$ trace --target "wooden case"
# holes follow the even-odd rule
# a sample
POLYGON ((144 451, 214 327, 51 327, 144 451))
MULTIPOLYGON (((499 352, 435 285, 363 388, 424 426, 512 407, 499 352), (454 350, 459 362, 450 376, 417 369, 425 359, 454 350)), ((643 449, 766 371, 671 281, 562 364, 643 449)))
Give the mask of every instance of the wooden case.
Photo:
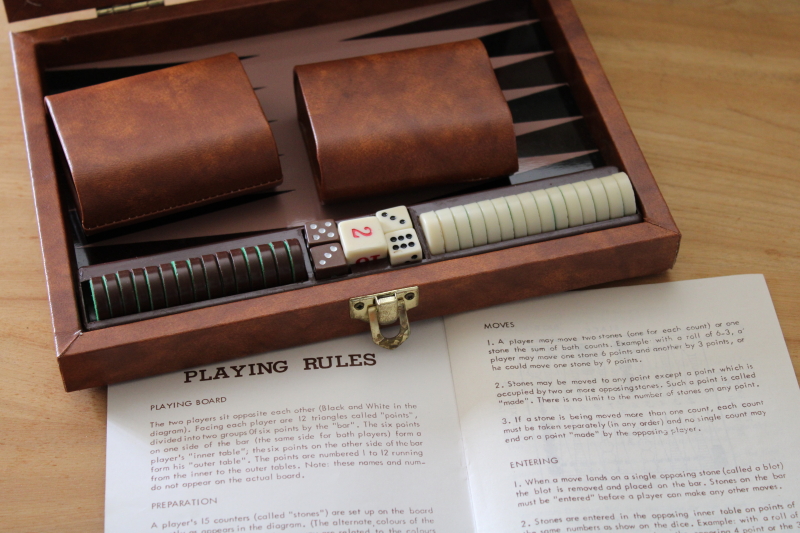
MULTIPOLYGON (((153 53, 334 23, 434 4, 429 0, 403 0, 391 3, 356 0, 205 0, 198 2, 151 8, 11 35, 58 358, 67 391, 109 384, 252 354, 366 331, 370 326, 349 316, 350 298, 418 285, 420 303, 410 314, 411 320, 420 320, 531 297, 660 272, 674 265, 681 237, 576 14, 569 0, 532 0, 559 65, 605 163, 629 173, 639 201, 640 218, 632 224, 470 255, 459 256, 401 269, 385 269, 324 283, 308 283, 294 290, 271 293, 98 328, 88 326, 81 312, 81 292, 57 146, 46 112, 44 78, 46 69, 153 53)), ((5 0, 10 21, 94 6, 94 0, 77 0, 41 3, 5 0)))

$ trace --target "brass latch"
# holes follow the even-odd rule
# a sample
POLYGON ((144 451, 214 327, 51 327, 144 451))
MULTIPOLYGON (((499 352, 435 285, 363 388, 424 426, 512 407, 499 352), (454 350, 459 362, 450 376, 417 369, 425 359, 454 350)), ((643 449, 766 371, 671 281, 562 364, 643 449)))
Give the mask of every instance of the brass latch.
POLYGON ((122 4, 104 8, 97 8, 96 11, 98 17, 114 14, 127 12, 146 8, 160 6, 164 6, 164 0, 144 0, 126 4, 122 4))
POLYGON ((418 286, 401 289, 365 296, 350 299, 350 314, 351 318, 362 320, 369 323, 373 339, 376 344, 387 349, 393 349, 399 346, 408 338, 410 331, 407 310, 418 306, 419 294, 418 286), (399 320, 400 330, 394 337, 386 338, 381 334, 380 326, 392 324, 399 320))

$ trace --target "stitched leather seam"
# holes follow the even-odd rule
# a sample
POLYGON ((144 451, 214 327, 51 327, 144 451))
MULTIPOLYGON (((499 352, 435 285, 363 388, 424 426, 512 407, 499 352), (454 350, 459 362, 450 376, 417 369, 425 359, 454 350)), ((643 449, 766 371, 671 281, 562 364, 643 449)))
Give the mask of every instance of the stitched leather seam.
POLYGON ((167 211, 178 208, 184 207, 234 193, 240 192, 246 190, 266 186, 281 180, 274 180, 226 192, 192 201, 187 203, 177 205, 129 217, 98 225, 84 228, 87 230, 92 230, 131 220, 132 220, 167 211))

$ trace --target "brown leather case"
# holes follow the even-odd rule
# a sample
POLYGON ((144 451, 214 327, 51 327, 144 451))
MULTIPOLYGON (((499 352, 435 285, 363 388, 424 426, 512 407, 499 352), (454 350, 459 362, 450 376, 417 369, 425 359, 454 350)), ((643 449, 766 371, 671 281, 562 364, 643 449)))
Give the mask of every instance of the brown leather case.
POLYGON ((93 234, 237 196, 267 190, 281 183, 282 177, 277 148, 268 123, 241 63, 234 53, 220 56, 50 96, 45 98, 69 166, 78 211, 84 231, 93 234))
POLYGON ((295 66, 295 89, 300 123, 320 197, 326 203, 427 186, 485 179, 510 174, 519 168, 511 113, 500 88, 483 44, 475 39, 415 49, 305 65, 295 66))

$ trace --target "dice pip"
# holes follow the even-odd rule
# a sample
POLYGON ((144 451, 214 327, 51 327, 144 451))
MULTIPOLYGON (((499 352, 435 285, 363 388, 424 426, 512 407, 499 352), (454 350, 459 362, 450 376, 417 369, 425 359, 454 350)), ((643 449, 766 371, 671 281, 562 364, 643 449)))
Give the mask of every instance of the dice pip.
POLYGON ((406 207, 404 206, 398 206, 377 212, 376 215, 385 234, 402 229, 412 228, 411 218, 406 207))
POLYGON ((326 244, 340 241, 339 240, 339 235, 336 224, 333 220, 320 220, 316 221, 312 221, 305 224, 305 230, 308 243, 309 246, 315 246, 321 244, 326 244))
POLYGON ((404 229, 388 233, 387 232, 386 237, 390 262, 392 266, 421 261, 423 255, 419 239, 414 229, 404 229))
POLYGON ((339 222, 338 227, 343 251, 349 265, 381 259, 387 257, 387 245, 383 230, 376 216, 370 216, 339 222))

